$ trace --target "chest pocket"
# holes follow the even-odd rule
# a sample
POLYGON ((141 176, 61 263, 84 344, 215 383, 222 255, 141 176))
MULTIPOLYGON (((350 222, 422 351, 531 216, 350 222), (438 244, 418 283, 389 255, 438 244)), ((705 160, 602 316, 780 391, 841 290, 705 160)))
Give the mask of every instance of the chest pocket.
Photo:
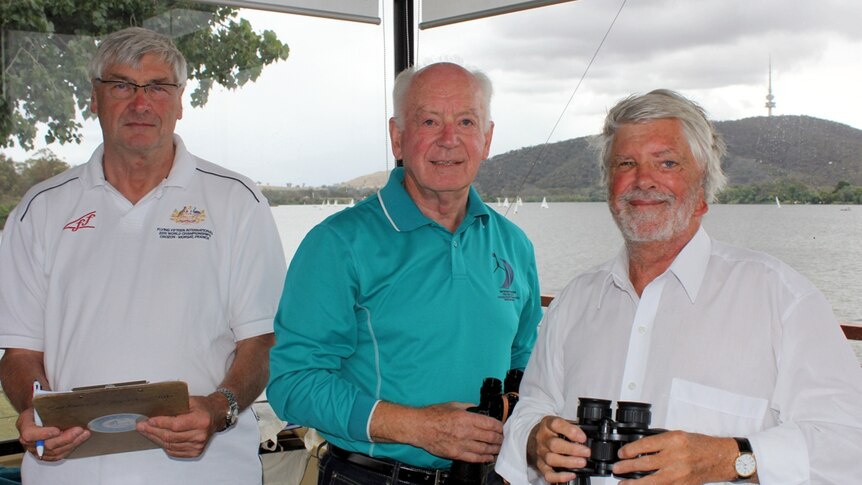
POLYGON ((762 429, 768 405, 767 399, 753 397, 677 378, 672 382, 665 425, 666 429, 679 429, 692 432, 714 435, 725 435, 744 436, 762 429))

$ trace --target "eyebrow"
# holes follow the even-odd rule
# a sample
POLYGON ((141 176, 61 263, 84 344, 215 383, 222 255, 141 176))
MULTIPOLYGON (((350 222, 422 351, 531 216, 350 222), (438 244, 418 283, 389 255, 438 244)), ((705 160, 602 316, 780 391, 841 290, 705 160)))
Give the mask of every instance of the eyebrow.
MULTIPOLYGON (((653 152, 650 152, 649 155, 652 158, 659 158, 670 157, 679 159, 683 159, 683 155, 671 148, 667 148, 653 152)), ((616 162, 625 161, 634 161, 635 157, 624 155, 615 155, 611 160, 616 162)))
POLYGON ((679 156, 679 155, 675 150, 668 148, 670 149, 666 149, 651 153, 651 155, 658 158, 662 157, 671 156, 679 156))

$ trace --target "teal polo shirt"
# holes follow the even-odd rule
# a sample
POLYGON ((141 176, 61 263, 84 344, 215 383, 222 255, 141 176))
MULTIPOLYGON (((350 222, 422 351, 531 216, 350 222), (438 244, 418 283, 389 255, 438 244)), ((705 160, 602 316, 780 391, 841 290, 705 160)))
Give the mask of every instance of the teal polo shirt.
POLYGON ((324 220, 305 237, 290 264, 275 322, 276 345, 271 351, 271 376, 266 395, 280 418, 317 429, 326 439, 340 448, 426 467, 447 468, 451 463, 410 445, 372 443, 368 431, 371 412, 379 400, 417 407, 453 401, 478 403, 481 383, 485 377, 503 378, 507 370, 526 366, 542 313, 533 246, 519 228, 483 203, 474 189, 470 189, 466 216, 454 233, 423 215, 403 187, 404 169, 395 168, 386 186, 373 196, 324 220))

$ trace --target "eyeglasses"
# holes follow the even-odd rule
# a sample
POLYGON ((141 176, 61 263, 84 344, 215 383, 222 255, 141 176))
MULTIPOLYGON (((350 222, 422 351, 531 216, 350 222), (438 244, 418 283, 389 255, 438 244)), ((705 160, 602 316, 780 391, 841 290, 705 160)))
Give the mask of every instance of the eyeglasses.
POLYGON ((100 83, 109 85, 108 93, 113 99, 124 100, 129 99, 134 96, 138 89, 143 89, 145 94, 153 101, 165 101, 172 97, 177 93, 181 86, 180 84, 168 83, 151 83, 143 85, 139 85, 128 81, 110 80, 105 80, 98 78, 94 80, 100 83))

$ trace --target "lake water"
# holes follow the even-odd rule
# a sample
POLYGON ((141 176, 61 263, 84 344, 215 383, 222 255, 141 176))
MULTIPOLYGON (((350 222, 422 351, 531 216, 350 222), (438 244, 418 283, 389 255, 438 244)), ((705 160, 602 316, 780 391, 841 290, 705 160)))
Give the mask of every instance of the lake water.
MULTIPOLYGON (((710 236, 723 241, 766 252, 783 260, 810 279, 829 298, 839 322, 862 323, 862 207, 793 205, 712 205, 703 223, 710 236)), ((616 255, 623 242, 605 203, 557 203, 544 210, 536 203, 526 203, 515 212, 511 207, 506 215, 529 235, 535 246, 542 294, 556 294, 576 275, 616 255)), ((281 206, 272 208, 288 261, 307 232, 327 216, 344 208, 336 206, 281 206)), ((862 342, 853 342, 856 353, 862 363, 862 342)), ((507 211, 502 207, 494 207, 501 212, 507 211)))

